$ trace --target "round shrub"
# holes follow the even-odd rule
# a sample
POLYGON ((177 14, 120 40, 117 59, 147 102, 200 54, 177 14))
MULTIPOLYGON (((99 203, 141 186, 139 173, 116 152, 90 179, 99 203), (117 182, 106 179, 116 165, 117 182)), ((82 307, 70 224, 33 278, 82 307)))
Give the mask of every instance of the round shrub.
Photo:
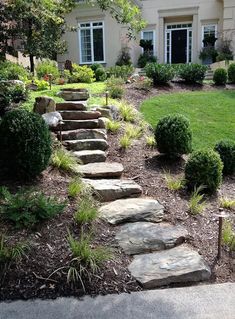
POLYGON ((105 81, 107 77, 105 69, 102 67, 100 68, 98 68, 95 72, 96 81, 105 81))
POLYGON ((215 151, 219 153, 220 156, 224 166, 223 169, 223 173, 226 174, 233 174, 235 171, 235 142, 230 140, 221 140, 223 141, 219 141, 215 146, 215 151))
POLYGON ((201 186, 205 187, 205 191, 212 193, 216 191, 222 181, 222 176, 223 164, 220 158, 219 154, 212 150, 200 150, 192 153, 185 167, 185 176, 186 184, 190 190, 191 189, 201 186))
POLYGON ((36 71, 38 79, 42 79, 43 77, 48 75, 49 74, 53 75, 52 76, 52 79, 55 80, 59 78, 60 77, 60 73, 56 62, 48 59, 45 60, 39 63, 38 64, 36 67, 36 71))
POLYGON ((225 85, 227 81, 227 73, 225 69, 223 68, 220 68, 216 69, 213 75, 213 80, 216 85, 225 85))
POLYGON ((205 77, 207 69, 207 66, 206 66, 199 64, 182 64, 179 69, 178 72, 178 76, 182 79, 187 83, 189 84, 202 83, 205 77))
POLYGON ((171 65, 167 64, 150 63, 145 66, 146 75, 153 80, 153 84, 156 85, 161 84, 159 85, 166 84, 174 78, 175 73, 174 69, 171 65))
POLYGON ((228 70, 228 78, 231 83, 235 83, 235 63, 233 63, 229 65, 228 70))
POLYGON ((170 157, 175 157, 183 154, 187 154, 191 152, 192 148, 192 133, 190 128, 190 124, 188 119, 181 115, 168 115, 159 120, 156 128, 155 135, 157 146, 158 151, 167 155, 170 157))
POLYGON ((51 136, 48 127, 40 115, 23 110, 16 109, 6 114, 0 123, 0 152, 1 156, 0 161, 1 161, 0 166, 3 170, 5 172, 15 177, 24 178, 33 178, 42 172, 48 165, 51 154, 51 136))

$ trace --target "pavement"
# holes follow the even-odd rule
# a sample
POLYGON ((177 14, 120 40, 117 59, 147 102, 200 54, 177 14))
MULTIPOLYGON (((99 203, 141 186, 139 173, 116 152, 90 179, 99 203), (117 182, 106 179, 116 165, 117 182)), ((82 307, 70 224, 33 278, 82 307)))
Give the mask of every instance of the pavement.
POLYGON ((41 300, 6 302, 0 303, 0 319, 94 319, 192 319, 235 319, 235 283, 225 283, 227 284, 209 285, 204 285, 182 288, 163 289, 148 291, 138 292, 127 294, 100 296, 93 298, 87 296, 81 299, 69 298, 59 298, 55 300, 41 300))

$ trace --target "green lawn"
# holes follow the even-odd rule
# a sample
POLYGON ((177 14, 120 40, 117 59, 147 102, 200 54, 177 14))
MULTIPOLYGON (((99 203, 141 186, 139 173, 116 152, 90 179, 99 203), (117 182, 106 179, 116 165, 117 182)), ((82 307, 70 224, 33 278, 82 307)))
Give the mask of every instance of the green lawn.
POLYGON ((205 147, 213 147, 218 140, 228 138, 235 140, 235 90, 217 90, 219 91, 201 92, 177 93, 167 94, 163 94, 145 101, 143 103, 141 107, 141 112, 144 114, 145 120, 155 127, 159 119, 164 116, 170 114, 183 114, 190 120, 193 133, 193 148, 197 149, 205 147))
POLYGON ((31 111, 36 97, 41 96, 47 96, 51 97, 57 102, 64 101, 56 95, 61 89, 62 88, 70 87, 77 88, 86 88, 90 91, 91 97, 89 101, 88 100, 89 104, 104 103, 105 98, 94 96, 91 95, 101 94, 105 92, 106 87, 104 82, 95 82, 90 84, 82 83, 76 83, 63 85, 54 85, 52 86, 52 90, 36 91, 32 91, 29 93, 29 97, 27 101, 26 102, 22 104, 22 107, 26 109, 31 111))

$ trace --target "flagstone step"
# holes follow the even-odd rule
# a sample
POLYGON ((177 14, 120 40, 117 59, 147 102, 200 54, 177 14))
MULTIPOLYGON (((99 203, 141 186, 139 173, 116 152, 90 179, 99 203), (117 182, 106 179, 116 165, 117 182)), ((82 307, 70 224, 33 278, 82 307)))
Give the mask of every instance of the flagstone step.
MULTIPOLYGON (((94 119, 96 120, 64 120, 62 126, 62 131, 72 130, 81 129, 93 129, 100 128, 100 124, 98 119, 94 119)), ((58 129, 59 131, 59 126, 58 129)))
POLYGON ((157 223, 162 221, 164 216, 164 207, 156 200, 149 198, 129 198, 127 199, 120 199, 105 205, 100 208, 99 213, 100 211, 100 216, 111 224, 115 225, 127 222, 133 222, 144 221, 153 222, 157 223))
POLYGON ((100 116, 101 118, 101 113, 97 111, 82 111, 62 110, 64 111, 59 111, 61 115, 63 120, 83 120, 98 119, 100 116))
POLYGON ((87 89, 76 89, 70 88, 72 89, 64 89, 60 91, 57 95, 62 98, 66 101, 80 101, 89 99, 89 93, 87 89))
POLYGON ((135 254, 140 254, 173 248, 173 247, 183 243, 185 239, 188 234, 187 230, 181 226, 176 226, 166 223, 159 223, 159 224, 147 222, 137 222, 135 223, 131 223, 125 224, 120 227, 120 231, 116 235, 116 239, 126 254, 134 255, 135 254))
POLYGON ((93 188, 94 192, 94 193, 98 198, 100 201, 105 202, 111 201, 122 198, 131 197, 137 197, 141 196, 142 192, 142 188, 138 184, 131 180, 121 179, 122 180, 114 179, 83 179, 84 183, 85 183, 93 188))
POLYGON ((85 178, 117 178, 121 177, 122 174, 124 169, 123 165, 119 163, 110 162, 106 163, 107 162, 101 163, 92 163, 84 165, 79 165, 79 170, 85 178))
POLYGON ((83 140, 67 140, 63 141, 63 145, 68 149, 73 151, 92 150, 100 150, 104 151, 108 148, 108 144, 106 140, 102 139, 85 139, 83 140))
POLYGON ((83 139, 81 140, 88 139, 107 139, 107 131, 104 129, 77 129, 79 130, 63 131, 61 132, 62 138, 62 140, 76 140, 83 139))
POLYGON ((86 101, 63 101, 65 102, 60 102, 56 103, 56 109, 57 111, 74 110, 80 111, 84 110, 84 112, 87 108, 87 104, 86 101))
POLYGON ((174 283, 181 283, 196 282, 210 279, 211 272, 209 268, 198 253, 185 245, 181 245, 171 249, 163 251, 148 254, 136 255, 128 268, 132 275, 144 288, 149 289, 158 288, 156 287, 167 285, 174 283))
POLYGON ((85 150, 81 151, 77 151, 72 153, 78 158, 79 162, 80 161, 84 164, 92 163, 97 162, 105 162, 106 160, 106 155, 104 151, 98 150, 85 150))

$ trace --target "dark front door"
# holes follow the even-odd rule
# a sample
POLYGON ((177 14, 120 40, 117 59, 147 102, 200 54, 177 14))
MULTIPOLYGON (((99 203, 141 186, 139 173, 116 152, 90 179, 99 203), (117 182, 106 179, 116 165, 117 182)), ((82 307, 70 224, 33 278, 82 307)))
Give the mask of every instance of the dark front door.
POLYGON ((171 35, 172 39, 171 48, 171 63, 186 63, 187 61, 187 30, 173 30, 171 35))

